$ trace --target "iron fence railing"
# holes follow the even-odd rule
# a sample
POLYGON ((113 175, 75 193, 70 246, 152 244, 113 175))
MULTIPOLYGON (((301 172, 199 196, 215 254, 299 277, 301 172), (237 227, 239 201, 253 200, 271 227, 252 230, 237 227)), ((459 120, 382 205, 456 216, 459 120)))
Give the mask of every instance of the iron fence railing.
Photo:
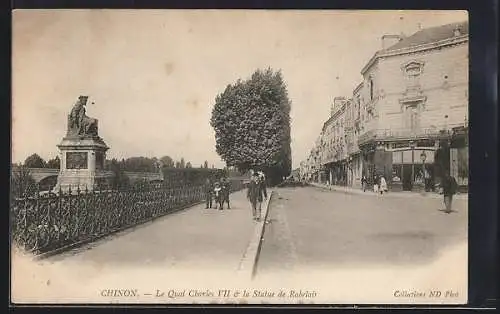
MULTIPOLYGON (((199 203, 206 196, 202 185, 171 188, 145 187, 133 190, 97 191, 69 191, 65 193, 61 192, 57 194, 44 194, 36 193, 34 197, 12 198, 10 203, 11 239, 15 245, 31 253, 38 254, 58 249, 73 244, 94 239, 138 224, 169 213, 178 209, 199 203)), ((240 181, 231 181, 231 190, 234 192, 242 189, 244 184, 240 181)))

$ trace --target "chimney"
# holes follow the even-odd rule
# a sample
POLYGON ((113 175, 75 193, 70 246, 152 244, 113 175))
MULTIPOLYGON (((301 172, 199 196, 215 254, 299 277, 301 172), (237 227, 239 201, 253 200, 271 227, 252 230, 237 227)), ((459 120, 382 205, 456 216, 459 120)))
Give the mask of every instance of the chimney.
POLYGON ((383 35, 382 38, 382 49, 384 50, 396 44, 403 39, 401 35, 383 35))

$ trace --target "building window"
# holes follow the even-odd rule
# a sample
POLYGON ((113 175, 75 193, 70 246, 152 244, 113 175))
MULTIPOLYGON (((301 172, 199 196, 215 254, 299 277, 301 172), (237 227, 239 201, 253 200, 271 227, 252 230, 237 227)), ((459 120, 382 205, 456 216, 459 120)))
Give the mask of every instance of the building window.
POLYGON ((412 60, 403 64, 401 68, 407 80, 407 90, 411 90, 418 89, 420 86, 419 78, 423 71, 424 63, 424 62, 416 60, 412 60))
POLYGON ((420 122, 420 117, 418 105, 413 105, 411 106, 407 106, 405 111, 406 115, 407 127, 412 130, 415 130, 419 128, 420 122))

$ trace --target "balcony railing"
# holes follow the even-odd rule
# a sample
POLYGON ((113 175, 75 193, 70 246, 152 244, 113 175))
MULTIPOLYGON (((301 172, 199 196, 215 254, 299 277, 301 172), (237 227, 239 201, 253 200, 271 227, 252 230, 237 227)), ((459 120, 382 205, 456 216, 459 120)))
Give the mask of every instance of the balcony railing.
POLYGON ((358 144, 363 144, 368 142, 371 140, 381 139, 388 140, 415 139, 438 137, 448 136, 451 132, 451 128, 458 126, 459 125, 449 125, 445 127, 422 128, 416 129, 407 129, 409 128, 401 129, 379 129, 369 130, 359 136, 358 140, 358 144))

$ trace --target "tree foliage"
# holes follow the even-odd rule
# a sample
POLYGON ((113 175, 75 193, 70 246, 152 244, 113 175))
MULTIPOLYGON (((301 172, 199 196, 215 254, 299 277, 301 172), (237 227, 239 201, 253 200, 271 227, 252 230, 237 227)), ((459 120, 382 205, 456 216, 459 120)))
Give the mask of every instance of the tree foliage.
POLYGON ((111 185, 113 189, 118 189, 129 188, 131 185, 130 180, 124 173, 125 169, 124 168, 126 164, 125 160, 121 159, 123 160, 120 162, 115 159, 112 159, 109 164, 109 170, 111 170, 112 171, 114 175, 111 182, 111 185))
POLYGON ((174 161, 170 156, 164 156, 160 158, 161 164, 162 162, 163 167, 169 168, 173 168, 175 166, 175 162, 174 161))
POLYGON ((56 169, 60 169, 60 159, 57 155, 56 157, 47 161, 46 166, 47 168, 56 169))
POLYGON ((11 180, 10 192, 13 197, 24 197, 33 196, 36 192, 36 183, 32 176, 28 167, 24 166, 18 166, 12 169, 11 180))
POLYGON ((24 165, 25 166, 29 168, 44 168, 46 164, 45 161, 37 154, 35 153, 26 158, 24 165))
POLYGON ((157 172, 157 159, 155 158, 141 157, 131 157, 124 160, 124 171, 139 172, 157 172))
POLYGON ((223 93, 217 95, 212 112, 211 125, 215 129, 216 145, 216 150, 228 166, 236 166, 240 171, 244 172, 252 168, 260 169, 266 172, 273 183, 279 182, 283 176, 287 176, 291 172, 290 121, 290 110, 291 104, 285 84, 280 71, 276 72, 269 68, 265 71, 259 70, 255 71, 250 79, 244 81, 240 80, 233 84, 227 86, 223 93))

